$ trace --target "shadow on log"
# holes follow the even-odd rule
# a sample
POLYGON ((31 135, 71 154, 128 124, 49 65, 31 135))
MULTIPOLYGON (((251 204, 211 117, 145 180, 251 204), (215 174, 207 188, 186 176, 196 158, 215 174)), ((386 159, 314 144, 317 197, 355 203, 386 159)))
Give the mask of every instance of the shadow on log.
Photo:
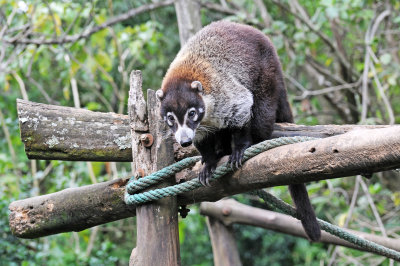
MULTIPOLYGON (((321 180, 376 172, 400 168, 400 126, 394 126, 389 128, 365 130, 356 130, 340 135, 312 141, 299 143, 278 147, 260 154, 246 162, 241 169, 218 180, 213 181, 210 187, 201 187, 193 191, 178 195, 178 205, 186 205, 204 201, 216 201, 227 196, 262 188, 321 180)), ((110 183, 104 183, 78 188, 69 189, 43 196, 16 201, 10 204, 10 225, 14 234, 19 237, 29 238, 47 235, 61 232, 82 230, 96 225, 124 218, 134 213, 126 213, 127 208, 122 200, 124 189, 124 182, 113 181, 120 187, 113 189, 106 189, 110 183), (86 190, 90 192, 92 186, 99 186, 96 203, 90 202, 86 190), (40 205, 48 199, 52 200, 52 213, 40 205), (104 208, 104 212, 98 213, 95 205, 101 203, 112 209, 104 208), (65 204, 67 198, 72 198, 80 204, 65 204), (87 219, 92 215, 98 215, 98 220, 87 219), (28 222, 35 216, 35 225, 28 222)), ((195 179, 201 166, 199 162, 190 170, 180 175, 180 179, 195 179)))

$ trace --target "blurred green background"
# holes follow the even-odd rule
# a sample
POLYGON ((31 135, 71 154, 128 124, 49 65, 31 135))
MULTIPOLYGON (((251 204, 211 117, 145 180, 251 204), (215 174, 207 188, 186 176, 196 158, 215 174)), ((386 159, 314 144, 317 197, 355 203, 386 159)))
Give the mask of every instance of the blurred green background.
MULTIPOLYGON (((131 218, 114 222, 77 233, 66 233, 30 240, 18 239, 11 234, 8 224, 8 205, 12 201, 130 175, 130 163, 92 163, 92 175, 86 162, 46 161, 28 161, 19 134, 16 99, 23 98, 37 102, 74 107, 74 97, 71 84, 76 83, 81 107, 94 111, 127 113, 128 76, 131 70, 140 69, 143 74, 143 88, 158 89, 164 74, 180 47, 176 12, 173 4, 134 16, 75 41, 65 41, 67 36, 76 36, 131 9, 148 5, 151 1, 142 0, 138 1, 20 1, 0 0, 0 261, 0 265, 126 265, 135 242, 135 219, 131 218), (54 44, 44 44, 46 40, 54 40, 54 44)), ((392 124, 400 122, 400 1, 326 0, 315 1, 243 0, 199 1, 202 26, 220 18, 252 25, 269 36, 277 49, 283 68, 296 123, 309 125, 324 124, 392 124)), ((355 177, 322 181, 307 186, 318 217, 341 226, 346 224, 352 229, 400 238, 400 175, 397 170, 374 174, 370 180, 357 181, 355 177), (348 213, 356 182, 366 182, 368 190, 359 189, 355 209, 348 213), (379 227, 379 219, 384 224, 384 228, 379 227)), ((235 235, 243 265, 390 265, 389 259, 358 251, 321 244, 311 244, 306 240, 254 227, 234 225, 235 235)), ((212 249, 204 218, 199 214, 198 206, 191 206, 190 215, 179 221, 182 265, 212 265, 212 249)), ((291 201, 286 186, 269 189, 287 202, 291 201)), ((241 202, 261 207, 261 203, 242 194, 234 197, 241 202)))

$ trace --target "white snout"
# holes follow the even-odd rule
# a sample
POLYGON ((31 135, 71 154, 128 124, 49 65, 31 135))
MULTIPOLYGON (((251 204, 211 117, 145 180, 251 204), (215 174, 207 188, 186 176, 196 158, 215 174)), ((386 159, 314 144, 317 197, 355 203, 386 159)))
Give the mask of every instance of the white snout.
POLYGON ((192 142, 194 135, 195 131, 185 125, 183 126, 178 125, 178 128, 175 134, 176 141, 180 144, 190 142, 192 142))

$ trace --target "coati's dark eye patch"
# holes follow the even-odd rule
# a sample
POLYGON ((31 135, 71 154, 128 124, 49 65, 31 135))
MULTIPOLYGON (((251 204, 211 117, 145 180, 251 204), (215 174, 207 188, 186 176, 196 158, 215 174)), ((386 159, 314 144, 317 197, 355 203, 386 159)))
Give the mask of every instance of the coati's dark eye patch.
POLYGON ((170 127, 173 127, 174 126, 175 122, 177 119, 174 113, 172 112, 168 112, 166 116, 166 119, 165 119, 167 123, 170 127))
POLYGON ((187 117, 192 121, 196 122, 198 119, 198 115, 196 110, 195 107, 193 107, 189 109, 187 113, 187 117))
POLYGON ((191 118, 192 118, 196 115, 196 111, 193 110, 189 112, 188 116, 191 118))

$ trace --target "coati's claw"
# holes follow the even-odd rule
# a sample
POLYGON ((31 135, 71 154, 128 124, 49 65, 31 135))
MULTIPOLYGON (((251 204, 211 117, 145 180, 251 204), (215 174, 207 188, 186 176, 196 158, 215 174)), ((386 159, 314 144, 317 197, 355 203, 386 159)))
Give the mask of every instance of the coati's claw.
POLYGON ((244 154, 245 149, 240 149, 238 150, 234 150, 232 154, 229 157, 228 163, 229 162, 232 169, 237 169, 241 167, 242 167, 242 162, 244 154))
POLYGON ((208 165, 206 162, 206 164, 199 174, 199 182, 204 186, 210 186, 210 181, 212 178, 214 171, 216 167, 211 165, 208 165))

